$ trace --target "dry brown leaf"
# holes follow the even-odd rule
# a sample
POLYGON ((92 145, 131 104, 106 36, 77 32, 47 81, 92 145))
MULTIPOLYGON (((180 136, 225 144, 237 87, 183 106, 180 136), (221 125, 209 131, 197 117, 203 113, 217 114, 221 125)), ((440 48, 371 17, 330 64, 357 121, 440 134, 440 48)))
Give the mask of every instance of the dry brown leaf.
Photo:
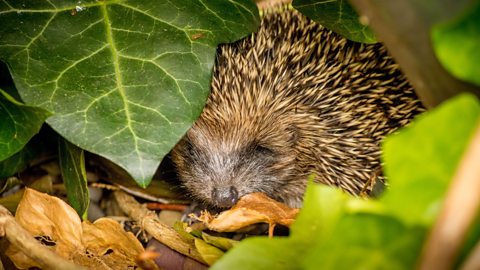
MULTIPOLYGON (((60 256, 91 269, 126 269, 130 266, 135 265, 134 261, 137 256, 145 250, 133 235, 124 231, 119 224, 112 220, 106 218, 98 220, 94 223, 86 222, 82 223, 76 212, 66 203, 58 198, 27 188, 17 210, 15 218, 17 222, 34 236, 60 256)), ((7 254, 17 267, 23 269, 39 265, 13 246, 9 246, 7 254)))
POLYGON ((232 209, 220 213, 217 217, 213 217, 210 213, 204 212, 198 219, 206 224, 209 229, 220 232, 233 232, 250 225, 258 223, 267 223, 271 226, 278 224, 289 226, 294 220, 300 209, 291 208, 284 204, 270 198, 263 193, 251 193, 242 197, 232 209))
POLYGON ((106 218, 102 218, 95 221, 93 224, 87 221, 83 222, 83 236, 82 240, 84 247, 88 253, 103 261, 105 264, 114 269, 133 269, 135 266, 135 259, 144 252, 144 248, 134 235, 132 233, 124 231, 122 227, 114 220, 106 218))
MULTIPOLYGON (((39 192, 29 188, 26 188, 22 199, 19 204, 15 217, 18 224, 19 224, 48 247, 63 258, 71 259, 76 250, 80 250, 82 234, 80 218, 74 210, 64 202, 58 198, 39 192)), ((7 254, 17 267, 23 269, 39 265, 33 261, 27 256, 11 245, 6 252, 7 254)))

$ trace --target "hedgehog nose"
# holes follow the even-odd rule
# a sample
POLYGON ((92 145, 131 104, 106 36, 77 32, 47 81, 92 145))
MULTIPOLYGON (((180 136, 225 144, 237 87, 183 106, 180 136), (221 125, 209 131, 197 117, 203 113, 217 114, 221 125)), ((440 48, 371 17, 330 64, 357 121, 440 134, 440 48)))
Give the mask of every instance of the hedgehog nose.
POLYGON ((238 192, 235 187, 231 186, 227 187, 217 187, 212 190, 212 197, 216 205, 223 208, 229 208, 233 206, 238 200, 238 192))

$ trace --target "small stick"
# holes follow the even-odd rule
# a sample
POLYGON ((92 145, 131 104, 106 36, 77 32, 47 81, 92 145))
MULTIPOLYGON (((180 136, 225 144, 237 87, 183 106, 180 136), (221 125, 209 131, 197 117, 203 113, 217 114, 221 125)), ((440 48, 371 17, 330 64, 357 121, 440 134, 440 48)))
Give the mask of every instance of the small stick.
POLYGON ((160 242, 174 250, 199 262, 206 264, 194 245, 183 240, 183 239, 174 229, 160 221, 155 213, 149 210, 143 205, 139 203, 131 196, 122 191, 118 190, 113 193, 120 207, 125 213, 139 224, 151 235, 160 242))
POLYGON ((187 205, 181 204, 166 204, 155 202, 151 202, 145 204, 148 209, 151 210, 168 210, 184 212, 188 207, 187 205))
POLYGON ((274 233, 274 229, 276 225, 275 223, 270 223, 269 225, 268 232, 268 236, 271 240, 273 237, 274 233))

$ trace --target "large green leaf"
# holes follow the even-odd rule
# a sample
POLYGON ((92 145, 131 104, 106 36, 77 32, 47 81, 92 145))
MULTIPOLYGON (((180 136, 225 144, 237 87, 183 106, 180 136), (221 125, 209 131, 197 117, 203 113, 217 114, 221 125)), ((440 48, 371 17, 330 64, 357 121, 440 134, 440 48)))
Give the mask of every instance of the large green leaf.
POLYGON ((48 111, 39 108, 23 105, 0 88, 0 161, 4 160, 21 150, 26 144, 40 129, 45 120, 50 114, 48 111))
POLYGON ((472 1, 472 5, 466 7, 464 11, 455 19, 446 23, 437 24, 433 26, 432 31, 433 46, 436 54, 443 66, 454 75, 461 79, 480 85, 480 70, 479 66, 480 60, 480 1, 472 1))
POLYGON ((425 236, 425 230, 421 228, 411 228, 406 226, 397 220, 389 217, 384 216, 360 213, 346 216, 337 223, 332 234, 328 237, 317 241, 317 245, 311 249, 303 262, 306 269, 319 269, 315 266, 321 265, 321 269, 330 269, 334 270, 339 269, 365 269, 374 270, 389 269, 393 270, 410 269, 414 268, 416 260, 419 255, 423 240, 425 236))
POLYGON ((277 270, 302 269, 299 264, 301 258, 299 250, 303 250, 300 245, 289 238, 278 238, 270 239, 266 237, 253 237, 242 241, 237 246, 230 250, 209 269, 214 270, 221 270, 226 269, 233 270, 240 269, 270 270, 274 269, 277 270))
POLYGON ((294 8, 325 27, 351 40, 364 43, 373 43, 377 42, 374 34, 370 28, 360 23, 359 17, 354 9, 350 5, 347 0, 294 0, 293 3, 294 8))
POLYGON ((437 109, 421 116, 408 127, 386 139, 383 148, 383 156, 385 164, 385 173, 390 184, 390 189, 381 200, 388 208, 389 213, 397 216, 405 222, 410 223, 423 223, 427 225, 432 224, 441 205, 442 199, 459 161, 480 118, 480 105, 475 96, 465 94, 446 102, 437 109))
POLYGON ((253 2, 245 0, 226 1, 222 0, 209 1, 195 0, 167 1, 118 0, 51 1, 47 0, 25 1, 10 0, 0 2, 0 57, 9 64, 14 81, 24 101, 31 105, 40 106, 55 113, 47 122, 61 135, 76 145, 110 159, 124 168, 144 187, 148 184, 161 159, 183 135, 200 113, 209 91, 211 73, 217 44, 236 40, 255 29, 259 21, 257 9, 253 2))
POLYGON ((322 238, 328 237, 333 232, 338 221, 345 213, 346 205, 348 201, 353 199, 346 194, 334 189, 312 187, 310 183, 305 195, 305 205, 294 224, 291 226, 291 234, 295 239, 300 240, 305 243, 301 246, 306 247, 310 243, 313 235, 322 238))

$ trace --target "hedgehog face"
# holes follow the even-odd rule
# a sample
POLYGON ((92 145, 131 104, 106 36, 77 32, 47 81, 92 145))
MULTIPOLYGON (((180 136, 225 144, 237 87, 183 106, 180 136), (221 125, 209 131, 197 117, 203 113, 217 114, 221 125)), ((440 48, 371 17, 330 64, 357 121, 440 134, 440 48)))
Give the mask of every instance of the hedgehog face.
POLYGON ((266 126, 258 125, 254 131, 244 125, 237 125, 233 123, 204 123, 200 119, 176 147, 173 152, 173 159, 176 164, 181 179, 184 185, 196 199, 214 207, 225 208, 233 206, 240 197, 253 192, 262 192, 281 201, 281 190, 295 172, 295 161, 296 155, 294 147, 297 139, 297 130, 288 124, 282 124, 266 126))

